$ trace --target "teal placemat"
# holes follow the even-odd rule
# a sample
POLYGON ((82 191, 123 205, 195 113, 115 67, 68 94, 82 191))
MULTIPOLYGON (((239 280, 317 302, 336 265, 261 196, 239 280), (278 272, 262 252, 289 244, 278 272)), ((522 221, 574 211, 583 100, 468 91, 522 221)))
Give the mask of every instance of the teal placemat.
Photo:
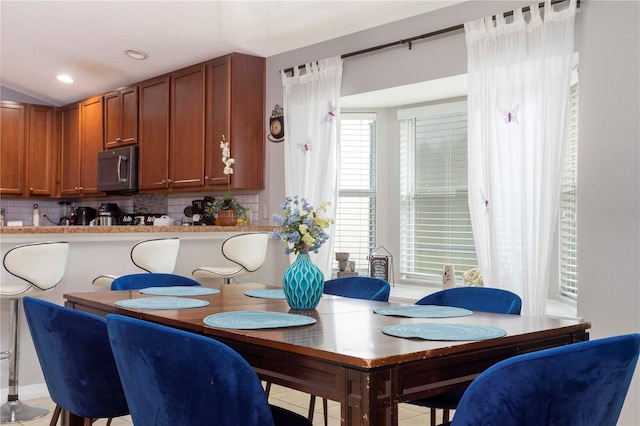
POLYGON ((145 294, 163 296, 194 296, 209 295, 219 293, 220 291, 216 289, 198 286, 170 286, 166 287, 152 287, 141 289, 139 293, 145 294))
POLYGON ((115 305, 121 307, 139 309, 183 309, 207 306, 210 302, 203 300, 173 297, 152 297, 148 298, 143 298, 120 300, 115 302, 115 305))
POLYGON ((413 323, 409 324, 400 324, 383 327, 382 332, 391 336, 407 338, 419 338, 427 340, 448 341, 471 341, 491 339, 505 336, 507 334, 505 330, 495 327, 478 325, 458 324, 413 323))
POLYGON ((472 311, 462 308, 446 306, 432 305, 405 305, 407 306, 386 307, 374 309, 374 313, 382 315, 393 316, 399 316, 417 318, 447 318, 468 316, 472 314, 472 311))
POLYGON ((249 290, 244 293, 246 295, 252 297, 270 299, 285 299, 284 289, 269 289, 267 290, 249 290))
POLYGON ((275 328, 292 327, 313 324, 317 321, 314 318, 302 315, 278 312, 256 311, 235 311, 209 315, 204 320, 204 324, 214 327, 234 329, 260 329, 275 328))

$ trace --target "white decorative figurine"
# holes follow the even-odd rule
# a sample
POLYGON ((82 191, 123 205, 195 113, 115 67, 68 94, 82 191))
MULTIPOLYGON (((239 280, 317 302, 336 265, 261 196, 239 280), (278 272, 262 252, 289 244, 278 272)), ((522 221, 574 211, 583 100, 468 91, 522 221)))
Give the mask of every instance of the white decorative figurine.
POLYGON ((444 265, 444 267, 442 279, 442 287, 443 289, 454 288, 456 284, 455 281, 455 275, 454 266, 452 265, 444 265))

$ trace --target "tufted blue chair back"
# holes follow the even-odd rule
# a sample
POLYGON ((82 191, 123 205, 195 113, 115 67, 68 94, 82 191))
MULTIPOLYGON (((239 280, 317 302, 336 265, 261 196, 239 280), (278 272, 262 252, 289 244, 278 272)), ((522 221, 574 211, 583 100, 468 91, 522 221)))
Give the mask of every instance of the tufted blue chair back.
POLYGON ((129 411, 109 342, 105 320, 97 316, 51 303, 37 298, 28 297, 24 298, 24 309, 30 331, 51 399, 61 408, 83 418, 110 418, 128 415, 129 411))
POLYGON ((342 277, 326 281, 325 280, 323 293, 328 294, 352 298, 388 302, 390 291, 390 284, 386 281, 378 278, 361 276, 351 276, 349 277, 342 277))
POLYGON ((483 287, 457 287, 439 291, 426 296, 415 303, 418 305, 433 305, 450 306, 468 309, 472 311, 478 311, 509 314, 520 315, 522 303, 521 298, 517 295, 509 291, 500 289, 483 287))
POLYGON ((452 426, 481 425, 529 425, 616 426, 638 359, 640 344, 640 334, 630 334, 568 345, 517 356, 498 363, 486 370, 471 383, 459 403, 452 422, 452 426))

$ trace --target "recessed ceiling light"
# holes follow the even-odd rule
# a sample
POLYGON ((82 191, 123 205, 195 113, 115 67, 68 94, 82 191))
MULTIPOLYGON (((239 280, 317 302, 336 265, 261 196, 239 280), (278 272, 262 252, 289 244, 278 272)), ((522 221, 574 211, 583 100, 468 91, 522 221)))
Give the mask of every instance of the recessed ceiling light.
POLYGON ((63 74, 61 74, 56 77, 59 81, 61 81, 67 83, 73 83, 74 81, 69 75, 63 74))
POLYGON ((146 53, 138 49, 126 49, 125 52, 126 55, 134 59, 141 60, 145 60, 148 56, 146 53))

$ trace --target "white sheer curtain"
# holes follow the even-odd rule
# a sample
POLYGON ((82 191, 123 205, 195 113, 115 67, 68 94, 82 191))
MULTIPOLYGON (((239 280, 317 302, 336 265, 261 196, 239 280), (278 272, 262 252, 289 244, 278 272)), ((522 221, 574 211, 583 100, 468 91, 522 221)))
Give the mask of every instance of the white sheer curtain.
MULTIPOLYGON (((340 114, 340 93, 342 73, 342 59, 338 56, 305 65, 304 73, 295 67, 293 76, 282 75, 284 98, 283 104, 285 128, 285 191, 287 196, 297 196, 307 199, 316 210, 322 202, 329 201, 331 205, 325 215, 335 218, 339 162, 338 133, 340 114)), ((326 280, 331 278, 334 226, 328 228, 329 240, 320 249, 318 254, 310 253, 314 262, 323 272, 326 280)))
POLYGON ((479 266, 485 285, 510 290, 523 298, 523 314, 544 316, 559 204, 563 150, 574 41, 575 0, 562 10, 554 11, 549 0, 545 2, 543 20, 537 4, 532 5, 530 19, 526 19, 522 10, 514 11, 513 22, 507 24, 502 14, 494 20, 490 17, 465 24, 468 55, 468 162, 469 205, 479 266))

